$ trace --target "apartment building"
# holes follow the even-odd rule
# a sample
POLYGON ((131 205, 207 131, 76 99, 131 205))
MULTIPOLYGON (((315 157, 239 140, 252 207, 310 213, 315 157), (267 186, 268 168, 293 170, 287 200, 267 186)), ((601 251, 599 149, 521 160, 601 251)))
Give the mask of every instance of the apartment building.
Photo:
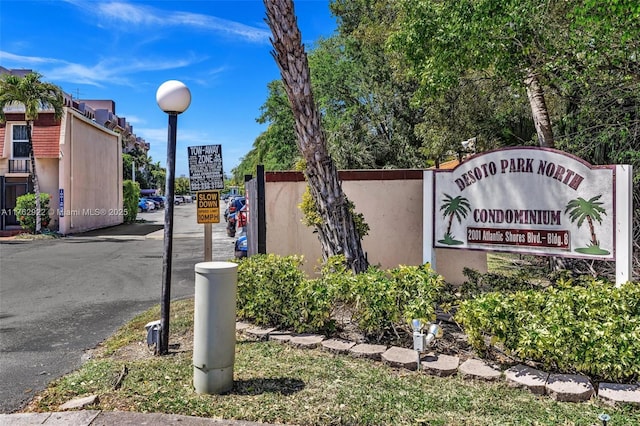
MULTIPOLYGON (((72 234, 122 223, 124 219, 122 185, 122 152, 136 148, 148 151, 149 145, 142 139, 135 136, 131 125, 115 114, 115 102, 111 100, 77 100, 65 93, 62 119, 56 121, 53 111, 42 110, 33 125, 32 138, 40 191, 51 196, 49 208, 51 221, 47 228, 65 234, 72 234)), ((14 210, 18 196, 33 191, 24 109, 21 105, 5 109, 6 122, 0 125, 0 232, 5 233, 21 229, 14 210)), ((11 72, 18 75, 26 70, 8 70, 0 67, 0 72, 11 72)))

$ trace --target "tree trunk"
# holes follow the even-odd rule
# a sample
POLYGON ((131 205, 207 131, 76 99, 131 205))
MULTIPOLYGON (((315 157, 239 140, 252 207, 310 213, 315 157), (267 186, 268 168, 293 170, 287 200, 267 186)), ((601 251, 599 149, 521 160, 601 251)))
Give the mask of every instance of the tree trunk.
POLYGON ((533 72, 529 72, 525 79, 525 85, 539 142, 540 147, 554 148, 555 144, 553 134, 551 122, 545 100, 543 91, 537 75, 533 72))
POLYGON ((350 211, 338 177, 338 172, 332 159, 328 153, 325 136, 321 125, 320 116, 314 101, 311 87, 309 66, 297 23, 292 0, 264 0, 267 13, 267 20, 273 34, 272 43, 274 49, 272 53, 279 67, 295 120, 298 147, 306 162, 305 176, 323 222, 317 228, 324 258, 340 254, 344 255, 351 270, 357 273, 365 271, 368 265, 353 218, 350 211))
POLYGON ((41 201, 39 183, 36 168, 35 156, 33 146, 32 134, 33 122, 28 120, 27 125, 27 131, 29 147, 29 155, 31 163, 31 174, 35 197, 35 210, 36 217, 35 232, 36 234, 40 233, 41 229, 41 201))

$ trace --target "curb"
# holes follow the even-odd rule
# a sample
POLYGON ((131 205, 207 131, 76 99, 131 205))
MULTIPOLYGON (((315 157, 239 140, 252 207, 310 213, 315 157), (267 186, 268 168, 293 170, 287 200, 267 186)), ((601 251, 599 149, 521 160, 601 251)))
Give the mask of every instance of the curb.
MULTIPOLYGON (((583 375, 571 374, 556 374, 548 373, 520 364, 512 366, 503 372, 498 366, 491 365, 483 360, 472 358, 460 363, 460 357, 431 353, 421 353, 419 371, 424 374, 441 377, 457 374, 466 379, 489 381, 505 380, 509 386, 526 388, 535 395, 545 395, 561 402, 586 402, 595 396, 604 402, 613 405, 626 403, 640 406, 640 384, 599 383, 597 390, 589 378, 583 375)), ((328 339, 323 335, 298 334, 269 327, 259 327, 239 320, 236 324, 236 331, 250 339, 264 341, 271 341, 299 348, 314 349, 318 348, 336 354, 344 354, 357 358, 367 358, 393 367, 409 370, 418 370, 417 353, 412 349, 394 346, 364 344, 340 339, 328 339), (313 342, 308 345, 300 344, 300 341, 313 342)))

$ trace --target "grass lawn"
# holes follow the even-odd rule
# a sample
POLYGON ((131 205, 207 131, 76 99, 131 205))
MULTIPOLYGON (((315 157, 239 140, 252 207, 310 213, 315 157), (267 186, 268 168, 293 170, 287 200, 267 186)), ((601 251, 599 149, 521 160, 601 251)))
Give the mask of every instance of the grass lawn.
POLYGON ((505 382, 489 383, 465 380, 458 377, 440 378, 413 371, 391 368, 378 362, 315 350, 296 349, 285 344, 249 341, 238 335, 234 373, 234 390, 226 395, 200 395, 193 390, 192 359, 193 299, 172 303, 171 335, 170 344, 180 343, 167 356, 155 357, 146 349, 144 324, 159 317, 159 308, 152 309, 135 318, 93 352, 93 358, 77 371, 54 382, 30 403, 25 411, 55 411, 63 403, 73 398, 93 394, 99 395, 100 403, 94 409, 168 413, 197 416, 304 425, 599 425, 598 415, 605 412, 611 416, 610 425, 640 425, 640 408, 632 406, 611 407, 595 399, 585 403, 559 403, 547 396, 536 396, 525 390, 510 388, 505 382))

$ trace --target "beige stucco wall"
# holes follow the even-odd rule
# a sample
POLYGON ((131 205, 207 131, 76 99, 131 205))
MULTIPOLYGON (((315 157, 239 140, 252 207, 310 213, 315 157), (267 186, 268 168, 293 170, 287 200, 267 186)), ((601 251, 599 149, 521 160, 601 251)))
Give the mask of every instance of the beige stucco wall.
POLYGON ((61 125, 60 147, 61 157, 59 161, 59 187, 55 189, 53 203, 55 210, 59 209, 58 200, 58 188, 64 189, 64 217, 59 218, 59 231, 65 235, 119 224, 123 222, 122 165, 121 143, 119 135, 93 122, 75 111, 67 109, 61 125))
MULTIPOLYGON (((419 179, 382 180, 343 180, 343 189, 348 198, 354 202, 357 211, 363 213, 366 221, 371 229, 362 243, 370 264, 379 266, 385 270, 402 265, 419 265, 423 263, 423 181, 419 179)), ((304 270, 311 275, 317 268, 321 259, 321 245, 312 230, 301 223, 302 213, 298 207, 306 186, 306 182, 271 182, 267 179, 265 186, 266 225, 266 252, 282 255, 301 254, 305 257, 304 270)), ((465 280, 461 270, 466 266, 486 273, 486 253, 477 251, 438 249, 436 253, 436 269, 449 283, 460 284, 465 280)))
POLYGON ((51 221, 48 229, 57 229, 58 225, 56 207, 57 209, 57 198, 59 181, 58 164, 58 159, 46 158, 36 159, 36 170, 41 193, 49 194, 50 198, 49 207, 49 214, 51 221))

